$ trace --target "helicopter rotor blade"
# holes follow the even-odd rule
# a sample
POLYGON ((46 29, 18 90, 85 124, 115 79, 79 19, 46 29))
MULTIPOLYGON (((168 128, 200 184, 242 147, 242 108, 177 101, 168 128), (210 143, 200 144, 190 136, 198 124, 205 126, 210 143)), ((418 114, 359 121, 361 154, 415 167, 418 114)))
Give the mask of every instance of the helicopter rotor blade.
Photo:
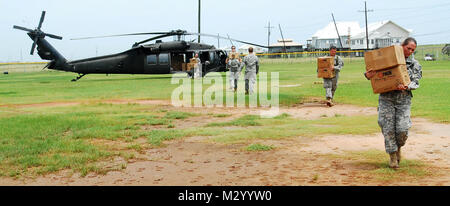
POLYGON ((228 37, 224 37, 216 35, 207 34, 201 33, 185 33, 185 35, 197 35, 206 36, 214 38, 218 38, 225 39, 232 41, 238 42, 251 45, 265 48, 269 48, 266 46, 261 45, 248 42, 235 39, 230 38, 228 37))
POLYGON ((234 45, 230 38, 228 34, 227 35, 227 36, 232 46, 234 46, 234 45))
POLYGON ((39 24, 37 28, 37 30, 40 30, 41 27, 45 17, 45 13, 47 12, 43 11, 42 12, 39 24))
POLYGON ((13 28, 16 29, 17 29, 29 32, 33 32, 33 30, 19 26, 14 25, 13 28))
POLYGON ((91 39, 100 38, 117 37, 126 36, 143 35, 159 35, 166 34, 169 32, 151 32, 147 33, 137 33, 123 34, 113 35, 99 36, 89 37, 75 38, 69 39, 72 40, 80 40, 91 39))
POLYGON ((30 55, 33 55, 36 45, 37 39, 38 41, 38 37, 37 35, 34 39, 30 53, 30 55))
POLYGON ((136 45, 143 44, 141 43, 146 43, 146 42, 158 39, 170 36, 174 36, 176 34, 166 34, 168 33, 161 35, 147 39, 136 43, 136 45))
POLYGON ((52 38, 61 40, 64 38, 56 35, 45 33, 44 34, 44 35, 49 37, 52 38))

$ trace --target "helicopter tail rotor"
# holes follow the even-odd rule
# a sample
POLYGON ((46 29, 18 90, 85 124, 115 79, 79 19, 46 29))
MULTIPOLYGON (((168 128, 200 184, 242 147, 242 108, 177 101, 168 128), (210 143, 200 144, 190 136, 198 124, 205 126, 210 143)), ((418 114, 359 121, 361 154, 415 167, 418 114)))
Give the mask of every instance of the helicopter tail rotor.
POLYGON ((62 37, 56 35, 44 33, 41 29, 43 22, 45 18, 45 11, 42 11, 41 17, 37 28, 33 30, 19 26, 14 25, 13 28, 25 31, 27 31, 29 36, 33 39, 33 43, 31 49, 30 54, 33 55, 35 49, 38 41, 40 38, 44 38, 47 36, 51 38, 62 40, 62 37))

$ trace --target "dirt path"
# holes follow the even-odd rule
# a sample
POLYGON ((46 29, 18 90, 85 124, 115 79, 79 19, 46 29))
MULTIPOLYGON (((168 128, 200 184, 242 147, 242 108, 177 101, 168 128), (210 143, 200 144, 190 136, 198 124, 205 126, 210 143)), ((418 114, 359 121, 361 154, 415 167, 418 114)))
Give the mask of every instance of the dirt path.
MULTIPOLYGON (((384 151, 384 140, 380 133, 362 136, 342 135, 331 135, 314 138, 299 137, 280 140, 266 140, 264 144, 274 145, 277 149, 261 152, 250 152, 242 149, 248 145, 234 144, 219 144, 206 141, 205 137, 192 137, 174 141, 166 142, 167 147, 146 150, 144 154, 149 160, 139 160, 128 163, 126 169, 109 172, 105 175, 89 174, 85 177, 80 177, 78 173, 72 175, 67 170, 34 179, 16 180, 5 178, 0 179, 0 185, 450 185, 450 125, 433 123, 424 119, 414 118, 410 136, 403 150, 404 158, 409 159, 417 159, 425 162, 432 171, 439 171, 439 175, 415 179, 397 179, 389 181, 379 180, 367 174, 375 166, 356 164, 354 160, 343 158, 333 158, 329 156, 343 154, 348 151, 364 151, 372 149, 384 151)), ((324 115, 331 116, 338 114, 349 116, 365 114, 370 115, 377 114, 376 108, 359 107, 348 105, 337 105, 331 108, 315 103, 289 108, 280 108, 280 113, 287 113, 296 118, 307 119, 317 119, 324 115)), ((260 110, 255 108, 208 108, 197 111, 203 113, 231 114, 230 120, 245 114, 259 114, 260 110)), ((200 125, 206 124, 214 120, 206 118, 197 118, 195 124, 200 125)), ((142 100, 144 104, 160 104, 163 102, 142 100)), ((177 110, 189 110, 192 108, 177 108, 177 110)), ((118 104, 122 101, 112 101, 118 104)))

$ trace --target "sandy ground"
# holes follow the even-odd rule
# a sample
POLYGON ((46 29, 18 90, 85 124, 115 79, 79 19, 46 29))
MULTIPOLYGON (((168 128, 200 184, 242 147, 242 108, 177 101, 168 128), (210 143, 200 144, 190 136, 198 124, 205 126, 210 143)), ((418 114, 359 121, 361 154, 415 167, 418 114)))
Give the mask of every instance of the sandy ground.
MULTIPOLYGON (((398 179, 386 181, 378 179, 368 174, 375 166, 366 164, 357 164, 354 160, 343 158, 334 158, 329 155, 344 154, 349 151, 366 151, 372 149, 384 151, 384 140, 381 133, 370 135, 330 135, 313 138, 300 137, 278 140, 259 141, 267 145, 273 145, 276 149, 268 151, 250 152, 243 149, 248 144, 225 144, 213 143, 205 137, 192 137, 167 142, 165 147, 145 150, 143 154, 147 160, 130 160, 124 170, 108 172, 106 175, 90 174, 84 177, 70 171, 63 171, 31 179, 23 179, 0 178, 0 185, 450 185, 450 125, 434 123, 424 119, 414 118, 409 138, 403 150, 403 156, 407 159, 417 159, 425 163, 430 170, 436 171, 436 175, 415 179, 398 179)), ((373 115, 377 114, 376 108, 361 107, 348 105, 339 105, 329 108, 319 103, 311 103, 288 108, 280 108, 280 113, 287 113, 296 118, 307 119, 317 119, 324 115, 331 116, 338 114, 349 116, 362 114, 373 115)), ((224 121, 236 118, 245 114, 258 114, 265 109, 249 108, 203 108, 196 111, 202 113, 232 114, 232 116, 218 119, 213 118, 195 117, 190 118, 190 126, 201 126, 213 121, 224 121)), ((170 102, 157 100, 138 100, 131 103, 148 104, 156 104, 170 108, 170 102)), ((77 104, 64 102, 60 104, 54 103, 31 105, 26 106, 68 106, 77 104)), ((108 103, 127 103, 130 101, 112 100, 108 103)), ((188 127, 181 122, 176 128, 188 127)), ((193 111, 190 108, 181 108, 181 110, 193 111)), ((384 161, 388 161, 388 155, 384 161)))

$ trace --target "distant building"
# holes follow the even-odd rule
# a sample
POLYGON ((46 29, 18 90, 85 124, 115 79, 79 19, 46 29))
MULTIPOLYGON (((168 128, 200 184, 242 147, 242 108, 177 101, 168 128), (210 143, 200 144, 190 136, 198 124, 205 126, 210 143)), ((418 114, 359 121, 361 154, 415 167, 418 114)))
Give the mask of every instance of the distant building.
MULTIPOLYGON (((397 45, 399 44, 410 35, 411 31, 400 26, 389 20, 388 21, 384 21, 373 23, 368 25, 368 29, 369 49, 374 49, 381 48, 393 45, 397 45)), ((364 31, 352 37, 351 42, 351 49, 366 49, 367 47, 366 34, 365 29, 364 31)))
POLYGON ((285 52, 289 53, 296 52, 302 52, 303 50, 303 45, 299 43, 295 42, 291 39, 284 39, 284 41, 282 40, 278 40, 277 43, 273 44, 269 46, 269 53, 280 53, 285 52), (283 50, 286 49, 286 51, 283 50))
POLYGON ((350 41, 353 36, 360 33, 362 30, 358 22, 337 22, 335 27, 334 22, 330 22, 326 27, 322 29, 317 31, 312 37, 312 39, 307 41, 309 46, 308 49, 313 50, 325 50, 329 49, 329 47, 333 45, 340 49, 341 47, 336 29, 336 25, 337 27, 339 32, 339 36, 341 37, 342 47, 344 49, 350 49, 350 41))
POLYGON ((240 54, 248 54, 249 52, 248 53, 248 48, 251 47, 253 48, 254 53, 258 54, 263 53, 267 52, 266 51, 264 48, 256 46, 245 44, 241 46, 237 49, 240 54))
MULTIPOLYGON (((336 30, 336 25, 337 26, 342 45, 342 49, 347 50, 347 49, 358 50, 367 48, 366 41, 366 32, 365 27, 360 27, 358 22, 337 22, 335 27, 334 22, 330 22, 326 27, 318 31, 312 36, 311 40, 307 40, 308 44, 308 49, 313 50, 327 50, 332 44, 338 48, 341 48, 338 36, 336 30)), ((375 49, 390 46, 395 44, 399 44, 410 35, 411 31, 400 26, 389 20, 373 23, 368 25, 369 49, 375 49)))

